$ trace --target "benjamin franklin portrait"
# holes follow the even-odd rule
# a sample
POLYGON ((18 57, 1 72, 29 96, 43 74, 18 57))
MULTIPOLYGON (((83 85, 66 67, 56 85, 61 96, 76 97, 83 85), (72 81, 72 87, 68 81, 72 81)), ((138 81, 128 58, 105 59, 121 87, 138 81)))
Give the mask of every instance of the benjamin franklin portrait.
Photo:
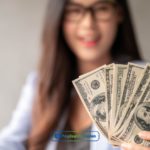
POLYGON ((150 103, 142 103, 137 109, 136 113, 135 114, 135 119, 136 123, 141 130, 143 130, 150 131, 150 103))

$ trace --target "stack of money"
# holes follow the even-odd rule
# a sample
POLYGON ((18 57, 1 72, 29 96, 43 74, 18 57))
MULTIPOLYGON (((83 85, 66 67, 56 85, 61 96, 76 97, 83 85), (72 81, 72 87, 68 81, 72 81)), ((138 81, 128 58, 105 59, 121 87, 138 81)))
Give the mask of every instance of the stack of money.
POLYGON ((78 78, 73 81, 73 84, 81 100, 94 123, 96 124, 99 130, 108 140, 111 144, 115 146, 119 146, 123 142, 141 144, 141 145, 150 147, 150 141, 142 140, 137 134, 142 130, 150 131, 150 64, 143 66, 131 63, 126 64, 128 65, 119 64, 115 64, 105 65, 92 71, 82 75, 78 78))

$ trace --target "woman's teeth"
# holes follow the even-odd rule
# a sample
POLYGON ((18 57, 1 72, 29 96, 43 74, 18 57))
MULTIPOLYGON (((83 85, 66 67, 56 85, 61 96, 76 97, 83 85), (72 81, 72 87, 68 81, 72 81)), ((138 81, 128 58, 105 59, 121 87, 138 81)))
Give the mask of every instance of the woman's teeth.
POLYGON ((96 38, 86 37, 88 38, 83 38, 83 41, 88 42, 93 42, 97 40, 97 38, 96 38))

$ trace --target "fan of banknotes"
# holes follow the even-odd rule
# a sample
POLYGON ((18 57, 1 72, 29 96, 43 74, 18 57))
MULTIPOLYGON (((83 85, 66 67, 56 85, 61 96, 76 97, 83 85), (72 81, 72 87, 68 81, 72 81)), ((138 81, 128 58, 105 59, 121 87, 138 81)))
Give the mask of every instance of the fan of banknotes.
POLYGON ((139 144, 150 147, 150 141, 142 140, 137 134, 142 130, 150 131, 150 64, 146 64, 145 66, 141 66, 133 63, 128 63, 127 65, 119 64, 111 64, 102 66, 92 71, 82 75, 78 78, 73 81, 73 84, 81 100, 93 121, 97 126, 99 130, 108 140, 111 144, 115 146, 119 146, 123 142, 134 143, 139 144))

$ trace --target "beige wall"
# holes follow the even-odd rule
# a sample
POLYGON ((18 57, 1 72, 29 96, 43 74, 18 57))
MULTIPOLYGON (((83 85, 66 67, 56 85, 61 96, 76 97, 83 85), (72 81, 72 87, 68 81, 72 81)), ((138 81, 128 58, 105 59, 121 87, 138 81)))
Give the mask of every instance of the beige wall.
POLYGON ((131 0, 129 1, 131 5, 132 11, 134 22, 136 29, 139 42, 139 45, 141 49, 141 52, 145 60, 150 61, 150 49, 149 51, 150 45, 149 46, 150 40, 150 28, 149 30, 150 24, 150 1, 146 0, 131 0))
MULTIPOLYGON (((47 0, 0 0, 0 68, 1 72, 0 79, 0 128, 7 124, 8 120, 10 119, 12 110, 14 109, 19 98, 21 88, 24 82, 27 75, 30 71, 34 70, 37 60, 40 47, 39 40, 40 42, 40 36, 41 32, 44 13, 45 8, 47 0)), ((141 46, 142 54, 146 60, 150 61, 149 45, 150 31, 148 27, 150 26, 150 10, 149 8, 150 4, 150 0, 130 0, 131 6, 133 13, 135 23, 138 37, 140 46, 141 46)))
POLYGON ((35 68, 37 60, 40 47, 39 40, 40 42, 40 36, 41 32, 44 13, 45 8, 47 0, 0 0, 0 68, 1 72, 0 77, 0 128, 6 124, 10 118, 12 110, 15 108, 16 104, 19 99, 20 92, 27 75, 30 72, 35 68))

